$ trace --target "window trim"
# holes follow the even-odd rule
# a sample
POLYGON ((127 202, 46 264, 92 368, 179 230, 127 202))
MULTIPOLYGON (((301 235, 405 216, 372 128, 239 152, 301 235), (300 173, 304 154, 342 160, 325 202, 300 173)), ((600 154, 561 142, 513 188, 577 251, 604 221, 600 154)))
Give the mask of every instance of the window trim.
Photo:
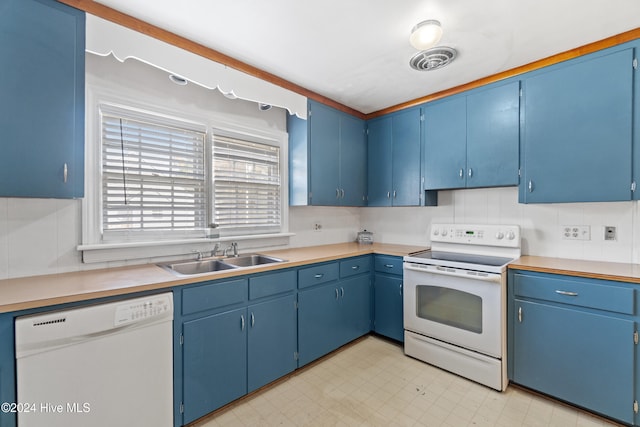
MULTIPOLYGON (((237 119, 219 113, 202 111, 199 115, 170 109, 163 106, 133 100, 96 86, 87 85, 86 96, 86 138, 85 163, 87 167, 85 178, 86 193, 82 203, 82 242, 77 249, 83 252, 83 262, 124 261, 134 259, 185 255, 204 247, 209 248, 216 242, 233 241, 246 241, 244 248, 286 245, 293 234, 289 233, 288 172, 288 136, 286 132, 265 127, 249 126, 242 122, 242 116, 237 119), (222 236, 216 239, 206 238, 203 233, 202 238, 178 238, 171 240, 156 240, 109 242, 103 241, 101 234, 101 178, 102 174, 100 109, 101 105, 110 105, 116 108, 143 114, 148 113, 166 118, 170 122, 190 125, 205 129, 207 133, 205 155, 210 154, 212 147, 211 135, 215 132, 225 133, 236 137, 280 146, 281 202, 281 223, 280 232, 267 234, 228 236, 222 236)), ((211 194, 209 194, 207 210, 212 213, 211 194)), ((213 186, 208 184, 208 192, 213 192, 213 186)), ((212 177, 206 176, 210 184, 212 177)))

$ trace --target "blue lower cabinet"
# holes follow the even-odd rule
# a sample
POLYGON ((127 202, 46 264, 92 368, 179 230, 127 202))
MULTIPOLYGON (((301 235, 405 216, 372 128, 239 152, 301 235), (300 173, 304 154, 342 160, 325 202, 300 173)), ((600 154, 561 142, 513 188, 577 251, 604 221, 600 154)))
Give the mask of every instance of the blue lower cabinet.
POLYGON ((508 367, 510 379, 514 382, 592 411, 628 424, 634 424, 634 409, 637 399, 638 374, 636 357, 638 316, 636 312, 640 298, 635 285, 604 280, 513 270, 508 273, 508 367))
POLYGON ((263 386, 293 371, 297 365, 295 355, 297 348, 296 308, 294 295, 286 295, 276 299, 248 306, 248 391, 250 392, 263 386))
POLYGON ((404 342, 403 315, 403 281, 402 277, 382 274, 376 274, 374 281, 374 331, 379 334, 400 342, 404 342))
POLYGON ((531 388, 630 424, 634 421, 633 401, 634 391, 634 344, 632 339, 635 327, 632 321, 570 309, 516 300, 515 305, 521 319, 515 323, 514 381, 531 388))
POLYGON ((340 292, 339 287, 336 282, 300 291, 298 295, 298 332, 299 366, 303 366, 340 346, 340 339, 338 335, 340 326, 340 315, 339 304, 340 292))
POLYGON ((371 282, 369 275, 361 275, 340 282, 340 294, 339 307, 341 318, 339 333, 341 337, 339 341, 339 345, 343 345, 370 332, 371 328, 371 292, 370 288, 371 282))
POLYGON ((367 256, 353 258, 336 263, 323 264, 299 270, 299 283, 298 304, 298 333, 299 367, 304 365, 371 331, 371 278, 370 274, 371 258, 367 256), (331 280, 321 285, 309 287, 311 278, 331 280), (340 280, 336 274, 340 271, 340 280))
POLYGON ((186 424, 242 396, 247 393, 247 341, 246 337, 247 319, 247 308, 242 308, 209 316, 184 323, 183 329, 184 339, 183 359, 184 391, 183 399, 184 405, 184 414, 183 423, 186 424))
MULTIPOLYGON (((0 344, 0 375, 0 403, 9 402, 16 402, 16 389, 14 339, 14 316, 10 313, 5 314, 0 314, 0 344)), ((17 417, 15 413, 0 411, 0 426, 5 427, 15 427, 17 423, 17 417)))

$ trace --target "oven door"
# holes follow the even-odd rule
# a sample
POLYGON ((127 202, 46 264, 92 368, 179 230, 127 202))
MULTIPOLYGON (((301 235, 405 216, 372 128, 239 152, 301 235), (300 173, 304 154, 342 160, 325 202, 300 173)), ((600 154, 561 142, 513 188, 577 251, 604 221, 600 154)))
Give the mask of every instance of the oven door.
POLYGON ((497 358, 502 358, 502 339, 505 315, 504 292, 505 282, 502 274, 487 273, 429 265, 404 262, 404 326, 407 330, 455 345, 479 352, 497 358))

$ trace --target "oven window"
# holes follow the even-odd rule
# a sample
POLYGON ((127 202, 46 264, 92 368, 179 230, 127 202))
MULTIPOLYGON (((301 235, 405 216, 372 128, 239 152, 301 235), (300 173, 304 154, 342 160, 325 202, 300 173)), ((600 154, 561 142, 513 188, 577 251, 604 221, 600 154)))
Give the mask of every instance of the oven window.
POLYGON ((476 333, 482 333, 482 300, 480 296, 457 290, 444 287, 419 285, 416 289, 417 293, 417 304, 416 311, 418 317, 461 329, 476 333))

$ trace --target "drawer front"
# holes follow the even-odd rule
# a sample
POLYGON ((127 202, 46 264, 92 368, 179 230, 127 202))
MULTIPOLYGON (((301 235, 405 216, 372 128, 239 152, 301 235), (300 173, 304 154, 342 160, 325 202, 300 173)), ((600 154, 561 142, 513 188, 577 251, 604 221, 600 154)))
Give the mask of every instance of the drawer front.
POLYGON ((380 272, 399 275, 403 275, 403 258, 395 256, 391 256, 375 255, 375 271, 380 272))
POLYGON ((289 271, 274 273, 256 277, 251 277, 249 280, 249 299, 255 299, 291 291, 296 290, 297 280, 296 271, 289 271))
POLYGON ((591 308, 632 315, 634 313, 634 289, 626 287, 596 283, 587 279, 581 279, 532 276, 524 274, 514 274, 514 290, 515 296, 557 302, 571 305, 591 308))
POLYGON ((248 279, 229 280, 228 281, 216 282, 184 289, 182 295, 182 314, 185 315, 211 309, 218 308, 246 301, 248 293, 248 279))
POLYGON ((340 262, 340 277, 344 278, 356 275, 370 272, 371 268, 371 256, 362 256, 364 257, 359 257, 345 260, 340 262))
POLYGON ((319 265, 301 269, 298 272, 298 287, 303 288, 313 286, 319 284, 337 280, 339 276, 338 262, 334 262, 334 263, 319 265))

